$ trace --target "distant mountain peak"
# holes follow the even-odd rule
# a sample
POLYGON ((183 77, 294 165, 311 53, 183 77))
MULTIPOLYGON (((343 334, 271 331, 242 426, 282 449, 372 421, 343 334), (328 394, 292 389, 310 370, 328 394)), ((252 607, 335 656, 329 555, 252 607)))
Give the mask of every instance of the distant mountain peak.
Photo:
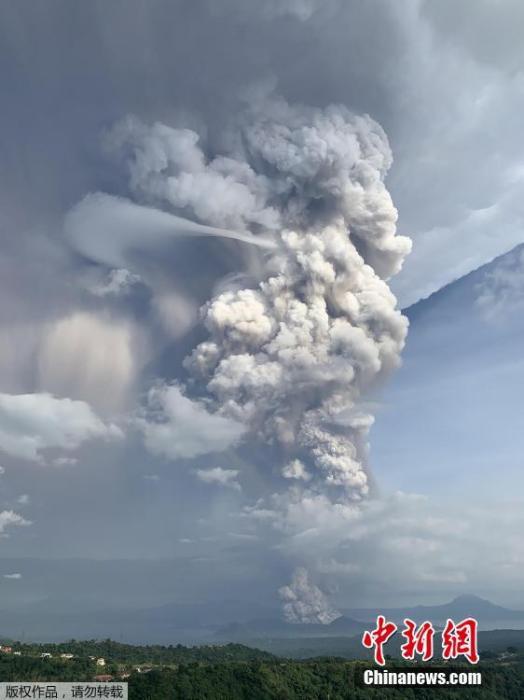
POLYGON ((461 603, 465 604, 476 603, 486 603, 490 605, 494 605, 490 601, 473 594, 462 594, 455 597, 450 603, 461 603))

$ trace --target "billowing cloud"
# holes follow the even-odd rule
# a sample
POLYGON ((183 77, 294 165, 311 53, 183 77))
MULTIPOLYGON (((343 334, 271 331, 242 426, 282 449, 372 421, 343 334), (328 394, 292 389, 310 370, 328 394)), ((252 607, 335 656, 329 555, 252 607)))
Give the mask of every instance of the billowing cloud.
POLYGON ((52 448, 68 451, 73 451, 86 441, 92 439, 114 439, 122 436, 120 429, 115 425, 102 422, 87 403, 66 398, 58 398, 48 393, 15 395, 7 394, 0 394, 0 450, 14 457, 39 462, 45 461, 43 451, 52 448))
POLYGON ((320 589, 309 580, 308 573, 305 568, 299 568, 293 573, 292 583, 279 589, 279 594, 283 603, 284 615, 287 621, 294 623, 313 623, 328 624, 340 616, 339 612, 332 607, 327 598, 320 589))
POLYGON ((149 390, 147 406, 141 417, 137 418, 136 423, 143 435, 146 447, 153 453, 172 459, 183 458, 190 458, 213 452, 220 452, 237 443, 245 432, 244 426, 235 420, 209 412, 204 403, 190 399, 183 394, 179 386, 161 384, 149 390))
MULTIPOLYGON (((133 390, 155 375, 186 382, 178 361, 198 342, 184 395, 213 417, 241 420, 253 459, 266 480, 259 494, 242 473, 244 492, 262 499, 252 511, 253 518, 270 514, 274 526, 298 547, 314 532, 334 533, 334 523, 356 532, 369 484, 366 445, 371 418, 360 400, 398 357, 404 331, 400 320, 377 321, 379 308, 394 317, 387 283, 405 306, 520 241, 522 213, 521 118, 523 103, 523 54, 518 34, 521 2, 478 0, 475 12, 450 0, 364 3, 354 0, 193 0, 158 0, 131 12, 124 2, 72 9, 66 2, 23 17, 7 4, 2 8, 3 64, 8 84, 17 86, 0 118, 7 145, 0 159, 9 177, 1 191, 0 379, 2 391, 14 394, 45 391, 86 401, 101 415, 133 406, 133 390), (385 280, 402 257, 389 236, 378 235, 373 249, 371 227, 393 230, 395 214, 382 183, 391 156, 383 136, 372 120, 359 120, 331 103, 341 103, 361 114, 368 113, 386 129, 396 159, 386 178, 401 216, 399 230, 413 235, 416 250, 393 281, 385 280), (236 98, 269 73, 285 98, 313 105, 314 109, 259 104, 245 111, 236 98), (79 286, 87 259, 99 262, 101 289, 111 289, 95 299, 79 286), (248 267, 231 258, 238 247, 257 260, 245 276, 210 292, 223 273, 248 267), (148 362, 146 376, 137 324, 152 325, 158 362, 148 362), (113 162, 101 161, 95 149, 100 127, 131 113, 139 116, 118 122, 107 138, 113 162), (124 296, 108 267, 140 274, 146 286, 124 296), (254 241, 270 228, 278 251, 222 241, 236 231, 254 241), (66 228, 74 253, 59 234, 63 210, 77 200, 76 221, 66 228), (212 295, 202 314, 207 330, 195 329, 196 307, 212 295), (349 169, 346 151, 356 139, 362 152, 349 169), (351 291, 329 286, 329 265, 351 291), (96 303, 98 323, 76 317, 96 303), (348 229, 351 255, 337 242, 348 229), (89 369, 87 379, 75 368, 75 358, 89 369), (118 196, 84 194, 103 188, 118 196), (267 289, 286 277, 289 287, 267 289), (123 161, 130 179, 122 179, 123 161)), ((355 551, 353 561, 325 560, 323 567, 352 569, 367 561, 365 551, 355 551)), ((481 302, 487 314, 508 289, 496 282, 481 302)), ((419 510, 404 530, 418 532, 419 510)), ((405 474, 401 457, 394 468, 405 474)), ((441 575, 431 568, 423 576, 441 575)))
POLYGON ((286 479, 294 479, 308 481, 311 479, 311 475, 307 471, 303 463, 299 459, 295 459, 290 462, 283 467, 282 474, 286 479))
MULTIPOLYGON (((261 88, 250 93, 244 110, 224 130, 221 140, 223 150, 210 155, 197 132, 156 123, 151 126, 131 117, 116 125, 107 136, 107 147, 127 167, 130 191, 167 230, 173 225, 166 210, 222 230, 247 231, 251 239, 265 241, 269 230, 274 246, 261 256, 250 279, 225 280, 200 312, 209 337, 198 345, 184 363, 192 378, 183 392, 179 386, 158 385, 149 393, 149 415, 138 419, 148 450, 171 458, 194 457, 235 445, 242 435, 272 449, 280 476, 275 497, 265 505, 256 504, 251 513, 276 510, 275 522, 290 516, 296 502, 303 504, 321 498, 335 509, 344 509, 369 494, 365 438, 374 419, 359 406, 363 394, 398 365, 408 327, 388 286, 388 279, 399 271, 411 241, 396 234, 397 213, 383 180, 393 161, 387 138, 379 125, 367 116, 360 117, 335 104, 323 109, 290 104, 261 88)), ((117 206, 126 211, 124 237, 133 234, 146 208, 121 201, 117 206)), ((69 228, 78 239, 78 218, 81 208, 114 205, 107 197, 99 195, 81 204, 69 218, 69 228)), ((223 469, 197 471, 198 477, 226 484, 230 476, 223 469)), ((155 302, 162 316, 173 307, 176 318, 180 304, 155 302)), ((104 244, 121 249, 120 233, 104 244)), ((268 470, 268 482, 275 472, 268 470)))
POLYGON ((256 172, 247 162, 231 157, 218 156, 211 160, 207 158, 199 142, 200 136, 190 129, 177 129, 158 123, 148 126, 134 118, 130 117, 114 127, 107 139, 108 147, 120 158, 124 158, 129 169, 130 185, 134 193, 149 200, 169 203, 175 210, 190 211, 203 223, 216 227, 245 230, 256 224, 267 229, 276 229, 279 224, 279 214, 268 202, 268 197, 272 184, 269 178, 256 172))
MULTIPOLYGON (((324 111, 288 106, 282 99, 258 103, 257 110, 244 116, 238 154, 267 178, 271 201, 281 228, 278 251, 268 255, 259 285, 222 291, 203 308, 204 323, 211 337, 197 347, 185 365, 206 387, 219 413, 246 424, 260 439, 280 446, 283 455, 306 462, 301 476, 311 475, 307 489, 325 491, 333 502, 357 499, 369 493, 365 459, 366 435, 373 418, 355 410, 363 390, 398 364, 407 328, 406 321, 395 308, 396 302, 384 279, 397 272, 409 247, 409 240, 395 235, 396 213, 382 179, 391 162, 389 147, 380 127, 367 118, 355 117, 341 107, 331 107, 324 111)), ((283 474, 304 481, 296 468, 283 474)))

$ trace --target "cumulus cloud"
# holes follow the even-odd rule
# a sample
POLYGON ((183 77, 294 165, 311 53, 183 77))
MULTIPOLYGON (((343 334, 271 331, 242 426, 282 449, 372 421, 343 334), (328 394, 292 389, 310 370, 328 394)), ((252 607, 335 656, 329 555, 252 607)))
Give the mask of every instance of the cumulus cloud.
POLYGON ((240 491, 241 487, 237 480, 239 474, 239 470, 224 469, 220 467, 214 467, 216 468, 204 469, 200 469, 196 470, 197 478, 204 483, 221 485, 240 491))
POLYGON ((109 271, 104 280, 100 280, 88 287, 94 295, 102 297, 109 295, 123 295, 129 292, 134 285, 138 284, 141 280, 140 276, 124 268, 116 268, 109 271))
POLYGON ((183 394, 180 386, 160 384, 149 390, 147 406, 142 415, 136 421, 137 426, 143 434, 145 445, 151 452, 171 459, 190 458, 214 452, 220 452, 237 443, 245 432, 244 425, 229 418, 209 412, 203 402, 192 400, 183 394))
POLYGON ((7 394, 0 394, 0 450, 14 457, 39 462, 44 462, 43 450, 53 448, 68 451, 73 451, 86 441, 92 439, 114 439, 122 436, 120 429, 113 424, 104 424, 87 403, 66 398, 58 398, 48 393, 15 395, 7 394))
POLYGON ((0 534, 4 537, 8 536, 5 532, 6 529, 10 527, 26 527, 32 525, 31 521, 27 520, 17 513, 11 510, 5 510, 0 512, 0 534))
POLYGON ((311 479, 311 475, 307 471, 303 463, 299 459, 295 459, 290 462, 283 467, 282 474, 286 479, 294 479, 308 481, 311 479))
POLYGON ((309 580, 308 573, 305 568, 298 568, 294 573, 290 584, 279 589, 279 594, 282 601, 285 619, 292 623, 313 623, 328 624, 340 616, 339 612, 332 607, 327 598, 321 590, 309 580))

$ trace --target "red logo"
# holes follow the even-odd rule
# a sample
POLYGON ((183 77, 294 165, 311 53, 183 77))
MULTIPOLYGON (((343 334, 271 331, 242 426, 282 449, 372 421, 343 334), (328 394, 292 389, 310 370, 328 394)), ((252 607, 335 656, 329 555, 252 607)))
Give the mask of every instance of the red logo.
MULTIPOLYGON (((478 663, 479 659, 477 640, 478 622, 473 618, 467 618, 456 624, 449 618, 441 636, 442 650, 442 658, 446 660, 453 659, 463 656, 472 664, 478 663)), ((406 641, 400 647, 402 658, 413 661, 417 655, 423 661, 428 661, 434 657, 434 645, 435 629, 430 621, 425 621, 418 625, 407 617, 404 621, 404 627, 401 633, 406 641)), ((385 666, 384 646, 398 630, 396 623, 386 621, 384 615, 378 615, 375 629, 364 632, 362 639, 363 646, 374 651, 374 661, 381 666, 385 666)))
POLYGON ((477 644, 477 629, 478 625, 476 620, 472 618, 466 618, 456 625, 452 620, 448 619, 442 637, 443 659, 454 659, 462 655, 472 664, 478 663, 479 659, 477 644))
POLYGON ((421 624, 418 628, 415 622, 408 618, 404 620, 405 627, 401 635, 407 640, 401 647, 401 651, 403 659, 413 660, 416 655, 420 655, 423 661, 429 660, 433 657, 434 651, 434 639, 435 631, 432 624, 428 621, 421 624))
POLYGON ((377 618, 376 628, 370 632, 368 631, 364 632, 362 643, 368 649, 374 648, 374 652, 375 662, 381 666, 385 665, 385 660, 383 650, 384 645, 397 630, 397 626, 391 622, 386 622, 384 616, 380 615, 377 618))

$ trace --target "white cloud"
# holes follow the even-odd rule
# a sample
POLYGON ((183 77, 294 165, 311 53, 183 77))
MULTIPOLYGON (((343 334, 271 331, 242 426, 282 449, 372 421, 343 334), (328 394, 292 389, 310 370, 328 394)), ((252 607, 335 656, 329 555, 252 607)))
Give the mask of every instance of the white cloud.
POLYGON ((325 497, 313 494, 308 498, 298 497, 284 505, 282 495, 276 496, 265 504, 261 501, 253 508, 245 508, 243 517, 254 523, 268 542, 273 542, 278 551, 292 561, 300 561, 314 577, 335 594, 332 599, 337 606, 354 607, 348 591, 364 605, 388 604, 403 599, 408 591, 410 600, 433 602, 467 592, 516 601, 517 607, 521 605, 522 569, 524 562, 524 543, 520 534, 524 523, 523 501, 515 499, 485 502, 469 501, 446 502, 421 495, 398 493, 353 504, 333 506, 325 497))
POLYGON ((42 451, 49 448, 54 448, 70 451, 77 449, 84 441, 95 438, 102 439, 118 438, 123 435, 116 425, 103 423, 93 411, 87 403, 66 398, 57 398, 47 392, 38 394, 0 394, 0 450, 14 457, 39 462, 43 461, 42 451))
POLYGON ((25 505, 29 504, 30 500, 30 496, 27 494, 21 494, 17 499, 17 503, 21 505, 25 505))
POLYGON ((285 466, 282 471, 282 475, 286 478, 291 479, 308 481, 311 479, 311 475, 307 471, 303 463, 299 459, 294 459, 285 466))
POLYGON ((216 484, 234 489, 240 491, 241 487, 237 480, 239 472, 238 470, 232 470, 216 467, 214 468, 196 470, 197 479, 205 483, 212 484, 216 484))
POLYGON ((89 290, 96 296, 119 295, 124 295, 128 293, 134 285, 138 284, 141 280, 140 276, 132 272, 125 268, 115 268, 110 271, 104 280, 93 283, 88 286, 89 290))
POLYGON ((192 400, 185 396, 177 385, 158 385, 151 389, 148 395, 148 405, 143 416, 136 419, 136 424, 143 434, 146 447, 153 453, 173 459, 182 458, 190 458, 213 452, 220 452, 237 443, 245 432, 245 428, 236 421, 208 411, 204 403, 192 400))
POLYGON ((27 520, 17 513, 11 510, 5 510, 0 513, 0 534, 5 537, 7 536, 5 533, 6 528, 13 526, 14 527, 25 527, 31 525, 31 521, 27 520))
POLYGON ((22 578, 22 574, 18 573, 12 573, 8 574, 4 574, 2 578, 14 580, 18 580, 22 578))

